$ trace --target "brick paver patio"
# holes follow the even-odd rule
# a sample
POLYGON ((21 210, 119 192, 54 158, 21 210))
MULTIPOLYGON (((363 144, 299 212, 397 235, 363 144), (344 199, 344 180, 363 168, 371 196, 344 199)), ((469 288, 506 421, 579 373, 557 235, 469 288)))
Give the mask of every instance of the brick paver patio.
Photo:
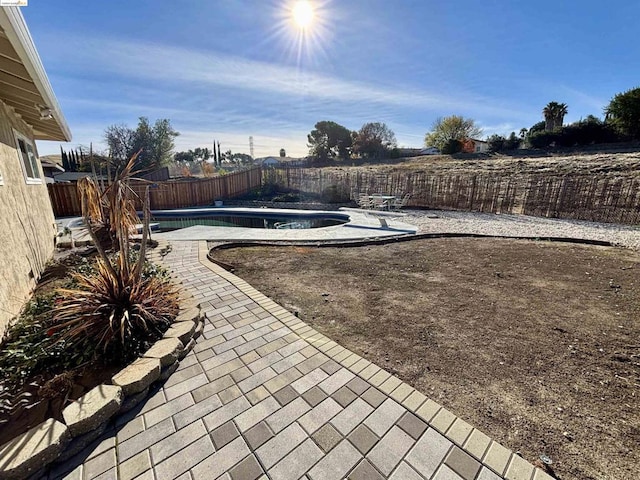
POLYGON ((311 480, 360 479, 513 480, 551 480, 549 476, 387 372, 322 335, 245 282, 206 260, 207 242, 173 242, 163 262, 199 301, 206 318, 204 331, 191 352, 183 359, 178 370, 141 406, 119 418, 101 438, 75 458, 50 472, 48 479, 172 479, 279 480, 305 478, 311 480))

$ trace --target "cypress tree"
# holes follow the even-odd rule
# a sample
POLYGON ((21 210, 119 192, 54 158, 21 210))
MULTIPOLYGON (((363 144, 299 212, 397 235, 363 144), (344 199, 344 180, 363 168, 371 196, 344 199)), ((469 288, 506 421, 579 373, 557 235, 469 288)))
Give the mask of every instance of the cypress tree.
POLYGON ((61 157, 62 165, 65 170, 65 171, 69 171, 70 169, 69 161, 66 153, 62 147, 61 145, 60 147, 61 153, 61 157))

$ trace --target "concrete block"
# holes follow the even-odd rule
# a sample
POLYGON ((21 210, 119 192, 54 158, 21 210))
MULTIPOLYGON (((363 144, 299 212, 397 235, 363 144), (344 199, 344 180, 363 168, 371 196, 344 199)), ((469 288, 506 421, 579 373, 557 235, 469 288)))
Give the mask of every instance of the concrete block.
POLYGON ((177 338, 165 338, 156 342, 143 356, 146 358, 155 358, 160 360, 161 367, 164 368, 176 362, 184 349, 183 343, 177 338))
POLYGON ((312 468, 308 475, 313 480, 339 480, 345 478, 347 474, 357 463, 362 457, 356 448, 347 441, 343 441, 332 450, 312 468))
POLYGON ((174 324, 165 332, 164 337, 167 338, 179 338, 181 342, 185 345, 192 339, 194 333, 197 326, 195 322, 179 322, 174 324))
POLYGON ((119 411, 121 405, 123 400, 123 389, 118 386, 106 385, 99 385, 88 392, 66 407, 63 411, 63 417, 71 435, 76 437, 96 428, 108 420, 119 411))
POLYGON ((199 320, 200 316, 200 309, 192 305, 191 302, 185 302, 185 306, 190 308, 183 310, 182 309, 178 315, 173 322, 187 322, 189 321, 194 322, 199 320))
POLYGON ((159 381, 164 381, 168 380, 171 375, 176 372, 180 365, 180 361, 177 361, 172 364, 162 369, 160 374, 159 381))
POLYGON ((378 470, 388 477, 405 455, 414 444, 414 440, 402 430, 396 426, 389 431, 383 438, 371 451, 367 457, 378 470))
POLYGON ((121 387, 125 396, 129 396, 142 391, 149 386, 160 377, 161 368, 159 359, 147 358, 139 358, 117 374, 113 376, 112 383, 117 386, 121 387))
POLYGON ((191 340, 186 344, 184 349, 182 353, 180 354, 179 359, 180 360, 181 360, 194 348, 196 344, 195 339, 191 338, 191 340))
POLYGON ((149 392, 150 388, 148 387, 142 391, 138 393, 125 398, 122 403, 119 410, 118 414, 122 414, 128 412, 134 408, 148 397, 149 392))
POLYGON ((49 419, 6 443, 0 447, 0 477, 11 480, 25 478, 41 469, 45 465, 56 459, 69 440, 70 434, 67 426, 53 419, 49 419))

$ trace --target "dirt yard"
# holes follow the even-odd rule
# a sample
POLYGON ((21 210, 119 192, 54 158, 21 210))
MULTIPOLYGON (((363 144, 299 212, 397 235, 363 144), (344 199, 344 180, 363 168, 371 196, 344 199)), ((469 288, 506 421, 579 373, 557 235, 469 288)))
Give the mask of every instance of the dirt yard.
POLYGON ((269 247, 233 249, 215 252, 215 258, 236 266, 235 273, 334 340, 393 373, 533 463, 543 454, 550 456, 559 479, 640 479, 640 255, 629 250, 555 243, 486 239, 433 239, 387 245, 346 248, 269 247))
POLYGON ((637 178, 640 174, 640 151, 586 151, 570 153, 566 152, 549 153, 537 151, 521 150, 510 156, 497 154, 491 155, 482 154, 454 156, 442 155, 416 157, 396 160, 386 164, 372 163, 363 165, 357 168, 382 172, 407 170, 434 174, 454 174, 458 173, 471 174, 495 174, 508 175, 542 173, 552 175, 573 174, 593 175, 604 174, 617 174, 637 178))

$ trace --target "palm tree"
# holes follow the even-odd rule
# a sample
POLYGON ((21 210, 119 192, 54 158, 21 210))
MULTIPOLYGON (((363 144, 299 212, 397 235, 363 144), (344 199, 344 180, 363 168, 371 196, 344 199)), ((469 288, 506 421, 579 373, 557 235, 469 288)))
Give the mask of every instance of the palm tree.
POLYGON ((544 107, 542 112, 544 116, 545 120, 545 131, 552 131, 558 127, 562 127, 563 123, 564 116, 568 113, 568 106, 564 103, 560 103, 553 101, 544 107))
POLYGON ((542 112, 544 116, 545 122, 545 131, 550 131, 554 130, 555 124, 556 112, 559 105, 556 101, 552 101, 545 106, 542 112))
POLYGON ((568 112, 568 108, 567 104, 563 103, 559 103, 557 107, 555 120, 554 125, 555 128, 562 127, 563 125, 564 116, 566 116, 568 112))

